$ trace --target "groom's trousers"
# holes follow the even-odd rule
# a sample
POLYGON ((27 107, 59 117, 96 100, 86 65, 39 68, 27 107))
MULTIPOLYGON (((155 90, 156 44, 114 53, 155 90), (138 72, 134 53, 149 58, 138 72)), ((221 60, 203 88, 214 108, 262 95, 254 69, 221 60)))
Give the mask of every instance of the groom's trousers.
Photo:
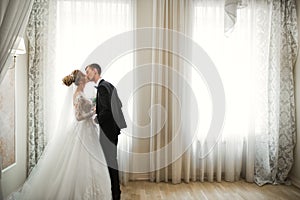
MULTIPOLYGON (((119 200, 120 198, 121 193, 119 179, 119 175, 117 157, 117 149, 118 139, 118 135, 114 136, 112 136, 109 138, 101 129, 100 134, 100 141, 106 160, 111 181, 111 188, 113 200, 119 200)), ((105 127, 104 130, 105 132, 105 127)))

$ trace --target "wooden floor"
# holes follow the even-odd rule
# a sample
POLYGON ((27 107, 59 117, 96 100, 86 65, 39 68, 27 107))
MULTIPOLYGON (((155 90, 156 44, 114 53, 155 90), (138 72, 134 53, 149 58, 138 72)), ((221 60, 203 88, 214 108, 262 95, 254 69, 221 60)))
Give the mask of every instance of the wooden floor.
POLYGON ((133 182, 129 182, 126 186, 121 186, 122 194, 121 200, 159 200, 163 199, 182 200, 199 199, 203 200, 208 199, 216 200, 221 199, 232 199, 236 200, 241 199, 258 200, 260 199, 265 200, 269 199, 276 200, 282 199, 283 200, 295 200, 300 199, 300 190, 294 186, 278 185, 265 185, 260 187, 255 184, 247 183, 243 181, 236 182, 232 183, 224 181, 220 183, 215 182, 213 183, 205 182, 203 183, 199 182, 183 183, 174 185, 170 183, 154 183, 146 181, 137 181, 133 182))

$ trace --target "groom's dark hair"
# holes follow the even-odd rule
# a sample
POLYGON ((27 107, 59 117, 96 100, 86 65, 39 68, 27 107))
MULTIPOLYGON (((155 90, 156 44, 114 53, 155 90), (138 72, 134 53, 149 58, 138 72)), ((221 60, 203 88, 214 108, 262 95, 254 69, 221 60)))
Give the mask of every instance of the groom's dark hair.
POLYGON ((86 65, 85 71, 87 68, 88 67, 95 69, 96 69, 100 76, 101 74, 101 68, 99 64, 95 63, 91 64, 87 66, 86 65))

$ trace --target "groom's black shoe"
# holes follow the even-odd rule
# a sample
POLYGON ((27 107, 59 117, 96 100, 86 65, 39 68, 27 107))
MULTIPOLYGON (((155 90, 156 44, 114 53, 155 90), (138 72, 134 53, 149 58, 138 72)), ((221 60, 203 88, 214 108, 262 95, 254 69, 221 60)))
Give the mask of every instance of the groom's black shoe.
MULTIPOLYGON (((118 188, 118 191, 114 191, 112 195, 113 199, 114 200, 120 200, 121 198, 121 192, 120 188, 116 187, 118 188)), ((116 188, 115 187, 115 189, 116 189, 116 188)))
POLYGON ((113 200, 120 200, 120 198, 121 200, 120 195, 113 195, 113 200))

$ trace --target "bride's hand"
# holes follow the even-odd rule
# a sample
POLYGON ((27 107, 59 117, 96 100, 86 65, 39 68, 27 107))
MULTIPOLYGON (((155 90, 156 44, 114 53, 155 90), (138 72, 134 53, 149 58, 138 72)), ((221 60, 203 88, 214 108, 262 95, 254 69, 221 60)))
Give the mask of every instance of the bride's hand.
POLYGON ((92 109, 93 113, 96 114, 96 106, 93 106, 92 109))

